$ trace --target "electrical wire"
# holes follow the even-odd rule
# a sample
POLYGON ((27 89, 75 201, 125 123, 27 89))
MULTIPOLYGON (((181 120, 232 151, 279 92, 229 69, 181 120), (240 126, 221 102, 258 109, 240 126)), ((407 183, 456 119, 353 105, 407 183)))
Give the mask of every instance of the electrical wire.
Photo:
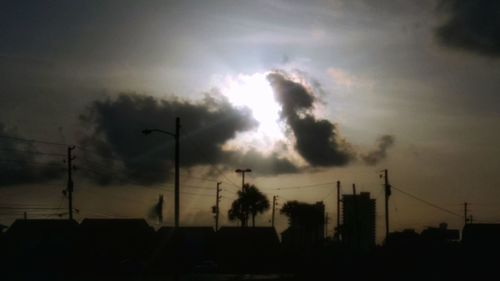
POLYGON ((43 152, 32 150, 23 150, 11 149, 7 149, 1 148, 0 151, 12 152, 25 153, 42 155, 53 156, 62 157, 66 157, 66 155, 57 153, 51 153, 43 152))
MULTIPOLYGON (((232 190, 239 191, 240 187, 240 186, 235 183, 225 175, 223 171, 222 171, 215 165, 211 165, 214 169, 228 181, 228 183, 232 184, 235 187, 233 187, 230 185, 228 186, 234 189, 232 190)), ((190 138, 192 144, 199 154, 203 156, 208 162, 210 162, 209 159, 203 151, 201 150, 199 145, 198 144, 194 139, 190 138)))
POLYGON ((307 185, 289 186, 273 188, 264 188, 262 189, 271 190, 275 190, 275 191, 291 189, 298 189, 307 188, 320 187, 322 188, 329 187, 324 185, 330 185, 335 183, 337 182, 326 182, 324 183, 320 183, 307 185))
POLYGON ((0 159, 0 161, 6 162, 21 163, 26 165, 41 166, 51 166, 64 168, 61 164, 53 163, 46 163, 31 161, 20 160, 10 159, 0 159))
POLYGON ((447 213, 458 217, 462 217, 462 215, 445 208, 439 206, 422 198, 421 198, 406 191, 400 189, 393 186, 391 186, 391 188, 414 199, 418 201, 434 208, 442 211, 447 213))
POLYGON ((30 139, 23 138, 10 136, 6 135, 0 135, 0 138, 7 139, 9 139, 22 142, 27 142, 44 144, 48 145, 67 146, 68 146, 68 144, 42 140, 30 139))
POLYGON ((46 207, 14 207, 4 206, 0 206, 0 209, 4 210, 55 210, 66 209, 64 208, 46 207))

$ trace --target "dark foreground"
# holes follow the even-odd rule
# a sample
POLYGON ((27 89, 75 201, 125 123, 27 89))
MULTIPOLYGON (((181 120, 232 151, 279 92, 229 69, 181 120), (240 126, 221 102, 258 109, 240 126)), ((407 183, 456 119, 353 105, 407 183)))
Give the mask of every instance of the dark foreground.
POLYGON ((7 233, 0 235, 0 280, 7 280, 192 280, 420 280, 498 280, 498 273, 500 248, 497 236, 488 230, 485 235, 461 241, 451 241, 438 237, 424 239, 413 233, 395 235, 381 247, 361 248, 338 241, 325 240, 315 243, 282 245, 273 228, 223 228, 215 233, 212 228, 196 227, 175 229, 163 228, 156 231, 139 220, 101 221, 85 221, 80 224, 69 221, 38 221, 32 220, 12 225, 7 233))

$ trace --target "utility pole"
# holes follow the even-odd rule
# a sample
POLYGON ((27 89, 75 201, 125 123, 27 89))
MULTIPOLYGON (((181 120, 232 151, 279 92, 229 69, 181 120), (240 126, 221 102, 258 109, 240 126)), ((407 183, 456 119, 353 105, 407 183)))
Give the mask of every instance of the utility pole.
POLYGON ((337 231, 339 231, 340 227, 340 181, 337 181, 337 231))
POLYGON ((385 220, 386 236, 386 240, 387 240, 389 233, 389 197, 391 194, 391 185, 389 184, 388 169, 385 169, 384 172, 384 179, 385 207, 385 220))
POLYGON ((69 219, 73 221, 73 200, 72 196, 74 184, 72 178, 72 171, 73 167, 72 166, 72 162, 76 157, 72 156, 72 152, 75 148, 75 146, 69 146, 67 149, 67 168, 68 176, 67 183, 68 203, 68 209, 69 219))
POLYGON ((324 238, 326 238, 328 233, 328 226, 329 220, 328 213, 325 213, 324 229, 324 238))
POLYGON ((180 144, 180 118, 176 116, 175 131, 176 129, 175 134, 174 139, 175 137, 175 182, 174 193, 175 199, 174 197, 175 213, 175 227, 178 228, 179 226, 180 209, 179 186, 179 168, 180 162, 179 158, 180 144))
POLYGON ((337 181, 337 199, 336 197, 337 205, 337 218, 336 227, 335 227, 333 236, 336 241, 340 241, 341 234, 340 231, 340 214, 341 210, 340 206, 341 202, 340 195, 340 181, 337 181))
POLYGON ((163 222, 163 206, 164 198, 162 194, 160 194, 158 200, 158 202, 156 208, 157 213, 159 222, 161 225, 163 222))
POLYGON ((273 229, 275 225, 275 208, 277 205, 277 196, 273 196, 273 200, 272 213, 272 217, 271 222, 273 229))
POLYGON ((467 224, 468 222, 468 203, 466 202, 464 202, 464 224, 467 224))
POLYGON ((353 214, 354 219, 353 226, 354 237, 357 249, 359 249, 360 245, 360 239, 361 239, 359 231, 359 225, 360 221, 358 209, 358 200, 356 190, 356 186, 353 182, 352 186, 353 192, 353 210, 354 216, 353 214))
POLYGON ((221 190, 220 188, 220 184, 221 186, 222 182, 217 182, 216 198, 215 213, 215 231, 218 231, 219 221, 219 203, 221 198, 220 194, 219 196, 221 190))

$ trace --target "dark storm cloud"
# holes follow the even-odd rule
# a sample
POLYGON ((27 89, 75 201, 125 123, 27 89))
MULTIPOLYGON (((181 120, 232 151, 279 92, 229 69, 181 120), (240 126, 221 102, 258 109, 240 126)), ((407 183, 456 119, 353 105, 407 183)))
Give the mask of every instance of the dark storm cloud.
POLYGON ((0 168, 2 172, 0 174, 0 186, 6 186, 35 183, 40 184, 48 182, 55 179, 61 178, 64 173, 64 167, 63 163, 64 155, 57 155, 54 153, 39 150, 31 141, 25 141, 21 138, 17 138, 16 130, 8 129, 4 124, 0 123, 0 168), (61 160, 53 160, 58 158, 61 160))
POLYGON ((277 153, 273 153, 267 156, 260 153, 253 149, 244 153, 227 153, 227 156, 225 158, 225 162, 229 165, 238 166, 242 164, 252 168, 253 172, 254 172, 260 175, 267 175, 289 173, 294 173, 299 171, 300 169, 288 160, 280 157, 277 153))
POLYGON ((500 1, 496 0, 477 0, 473 1, 459 0, 441 0, 440 6, 448 15, 447 21, 436 30, 436 34, 442 43, 448 46, 473 52, 483 55, 495 57, 500 56, 500 1))
POLYGON ((252 118, 250 110, 232 107, 225 98, 206 95, 205 99, 197 103, 177 99, 161 100, 148 96, 132 94, 121 94, 115 99, 110 98, 93 102, 86 113, 80 117, 89 130, 81 140, 81 145, 96 151, 100 159, 83 159, 90 163, 100 160, 100 165, 108 168, 102 172, 90 171, 87 175, 91 176, 101 184, 109 184, 113 182, 134 183, 148 185, 165 181, 170 176, 168 172, 172 167, 174 152, 174 141, 171 136, 160 134, 142 135, 141 131, 146 128, 158 128, 174 133, 174 117, 180 117, 181 127, 181 167, 186 168, 202 165, 230 165, 243 164, 266 168, 267 173, 280 173, 296 171, 295 165, 274 155, 266 157, 255 151, 243 153, 222 150, 222 146, 225 142, 235 137, 236 133, 246 131, 256 127, 258 123, 252 118), (111 169, 119 172, 106 173, 111 169))
POLYGON ((274 91, 276 99, 280 104, 282 106, 282 110, 281 114, 283 118, 287 118, 298 115, 300 113, 305 113, 306 111, 311 109, 315 100, 314 96, 307 91, 302 84, 294 82, 286 78, 284 74, 276 72, 278 73, 272 73, 268 75, 268 79, 274 91))
POLYGON ((298 153, 312 166, 342 166, 348 164, 354 157, 349 148, 349 144, 340 138, 336 126, 328 120, 318 119, 311 113, 316 98, 301 84, 288 79, 284 73, 276 72, 268 75, 268 78, 274 91, 276 100, 282 105, 281 118, 286 121, 296 141, 295 147, 298 153))
POLYGON ((394 136, 388 135, 384 135, 377 139, 377 141, 376 148, 373 150, 361 156, 362 160, 368 165, 372 166, 377 164, 379 162, 387 157, 387 151, 390 147, 394 145, 395 141, 395 140, 394 136))

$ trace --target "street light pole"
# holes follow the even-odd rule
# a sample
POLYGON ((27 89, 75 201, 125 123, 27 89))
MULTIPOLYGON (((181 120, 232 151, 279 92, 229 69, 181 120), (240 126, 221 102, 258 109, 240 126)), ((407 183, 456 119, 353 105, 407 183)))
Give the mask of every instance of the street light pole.
POLYGON ((248 168, 246 169, 236 169, 235 172, 237 173, 241 173, 242 175, 242 193, 244 189, 245 179, 245 173, 248 172, 252 172, 252 170, 248 168))
POLYGON ((180 195, 179 197, 180 189, 179 171, 180 159, 179 153, 180 149, 180 118, 176 116, 175 127, 175 133, 170 132, 158 129, 146 129, 141 132, 147 136, 153 132, 158 132, 166 134, 174 137, 175 141, 175 154, 174 158, 175 172, 174 181, 175 179, 174 188, 174 224, 175 228, 179 228, 180 208, 180 195))

